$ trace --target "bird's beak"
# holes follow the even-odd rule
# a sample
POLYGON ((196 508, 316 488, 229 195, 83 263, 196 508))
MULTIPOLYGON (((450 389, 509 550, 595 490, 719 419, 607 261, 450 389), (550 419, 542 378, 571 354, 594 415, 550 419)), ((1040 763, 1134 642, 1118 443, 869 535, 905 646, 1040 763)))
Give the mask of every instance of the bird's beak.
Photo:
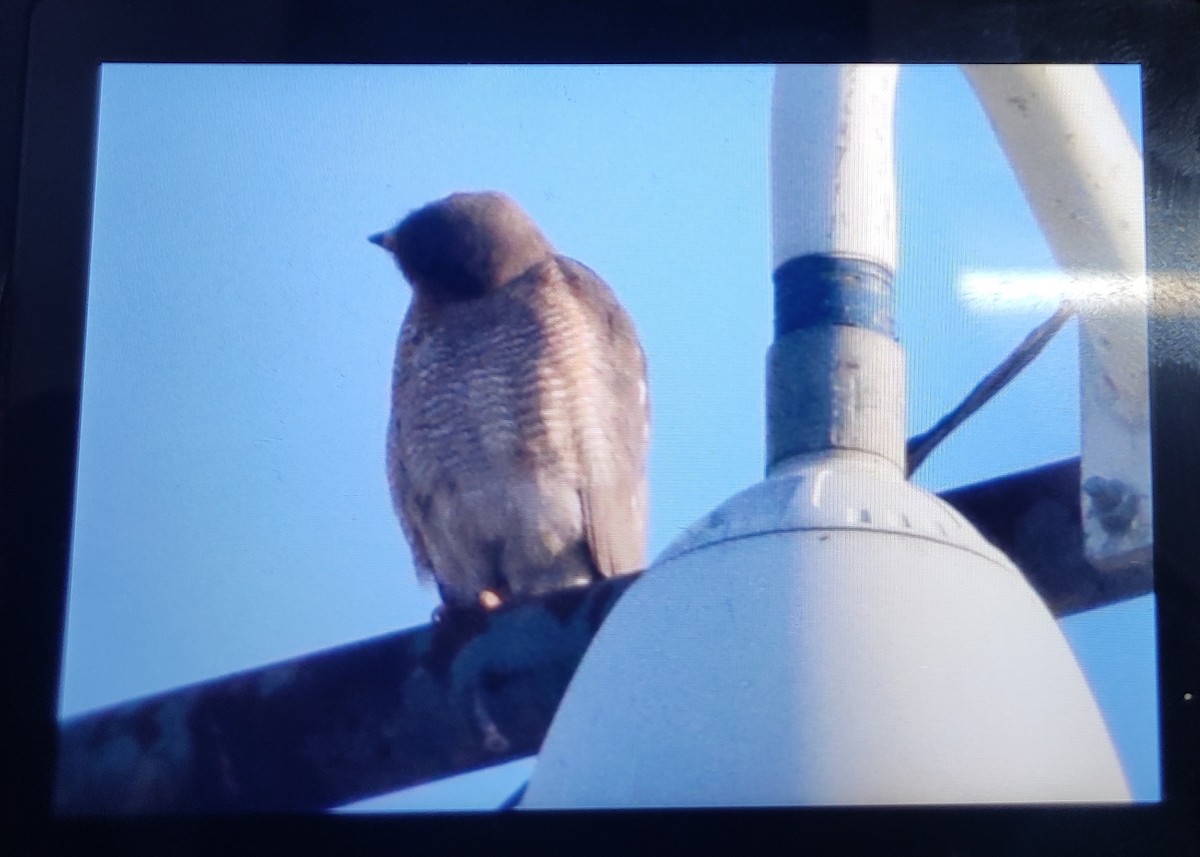
POLYGON ((368 241, 381 247, 388 250, 391 250, 389 239, 391 233, 387 232, 379 232, 368 237, 368 241))

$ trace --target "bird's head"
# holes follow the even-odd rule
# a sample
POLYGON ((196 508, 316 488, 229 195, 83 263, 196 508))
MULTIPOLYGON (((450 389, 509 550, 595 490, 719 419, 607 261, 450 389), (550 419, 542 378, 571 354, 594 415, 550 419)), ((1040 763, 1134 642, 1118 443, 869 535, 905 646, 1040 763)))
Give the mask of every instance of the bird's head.
POLYGON ((455 193, 414 211, 391 230, 370 236, 369 240, 389 251, 418 295, 440 303, 478 298, 502 287, 534 265, 552 255, 553 249, 531 218, 509 196, 496 192, 455 193))

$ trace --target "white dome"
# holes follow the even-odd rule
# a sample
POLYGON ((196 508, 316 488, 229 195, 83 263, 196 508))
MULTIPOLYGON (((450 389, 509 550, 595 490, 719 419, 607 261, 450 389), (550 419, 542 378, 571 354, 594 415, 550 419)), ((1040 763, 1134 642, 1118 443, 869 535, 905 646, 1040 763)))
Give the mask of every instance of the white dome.
POLYGON ((905 482, 892 466, 865 454, 820 455, 776 470, 775 475, 735 496, 686 532, 620 599, 586 653, 550 728, 522 804, 525 808, 974 803, 1129 801, 1129 790, 1098 707, 1058 624, 1016 568, 942 500, 905 482))

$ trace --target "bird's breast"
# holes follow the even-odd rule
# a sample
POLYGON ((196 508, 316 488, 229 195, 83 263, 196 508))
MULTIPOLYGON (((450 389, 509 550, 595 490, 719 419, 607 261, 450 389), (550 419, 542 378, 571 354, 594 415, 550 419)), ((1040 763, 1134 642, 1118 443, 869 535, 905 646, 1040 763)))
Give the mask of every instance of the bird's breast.
POLYGON ((578 479, 579 423, 596 406, 589 331, 567 298, 513 291, 455 305, 433 318, 409 317, 397 357, 394 407, 401 434, 401 449, 414 479, 467 472, 501 477, 578 479))

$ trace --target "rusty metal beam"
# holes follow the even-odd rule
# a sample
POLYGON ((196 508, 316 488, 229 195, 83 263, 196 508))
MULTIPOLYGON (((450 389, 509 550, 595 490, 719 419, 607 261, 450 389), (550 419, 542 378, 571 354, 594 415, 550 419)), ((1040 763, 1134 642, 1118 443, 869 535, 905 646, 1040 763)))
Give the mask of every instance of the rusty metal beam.
MULTIPOLYGON (((536 754, 558 703, 591 638, 619 596, 637 577, 631 576, 487 614, 454 613, 441 622, 355 643, 118 705, 65 722, 60 729, 56 807, 64 814, 193 813, 315 810, 536 754)), ((952 491, 942 495, 1015 560, 1058 616, 1150 592, 1149 566, 1113 573, 1096 573, 1083 558, 1078 498, 1079 462, 1071 460, 952 491)))

